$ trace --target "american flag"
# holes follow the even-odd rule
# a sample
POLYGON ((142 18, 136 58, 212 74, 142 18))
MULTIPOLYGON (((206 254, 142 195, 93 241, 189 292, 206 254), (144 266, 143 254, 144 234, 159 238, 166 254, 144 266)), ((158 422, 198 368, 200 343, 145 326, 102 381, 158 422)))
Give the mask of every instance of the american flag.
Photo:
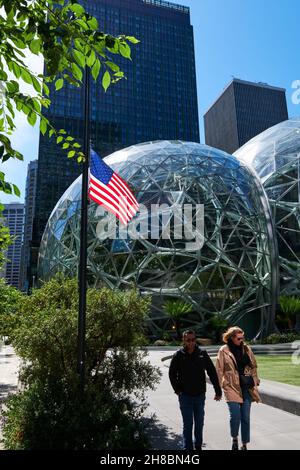
POLYGON ((127 184, 99 157, 95 151, 91 150, 90 172, 89 179, 89 189, 88 193, 90 198, 98 204, 106 208, 110 212, 114 213, 117 218, 125 225, 129 222, 136 213, 138 211, 139 205, 127 184))

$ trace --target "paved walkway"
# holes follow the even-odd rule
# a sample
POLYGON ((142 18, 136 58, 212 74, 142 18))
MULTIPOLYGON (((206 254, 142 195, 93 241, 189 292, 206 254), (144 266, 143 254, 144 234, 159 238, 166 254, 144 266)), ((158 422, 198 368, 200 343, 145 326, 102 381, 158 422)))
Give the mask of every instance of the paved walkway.
MULTIPOLYGON (((168 361, 162 363, 161 358, 166 356, 165 351, 150 351, 150 360, 153 365, 157 365, 161 370, 163 374, 161 381, 156 390, 148 394, 149 406, 145 420, 148 428, 148 433, 154 448, 162 450, 176 450, 181 448, 181 417, 177 397, 173 392, 169 383, 168 374, 168 361), (148 417, 156 415, 155 423, 150 423, 148 417)), ((300 449, 300 417, 284 411, 262 404, 252 404, 252 432, 250 449, 275 450, 300 449)), ((214 449, 224 450, 230 447, 229 427, 227 406, 224 401, 218 403, 213 400, 214 395, 212 387, 208 383, 207 392, 204 440, 207 450, 214 449)), ((0 346, 0 407, 8 394, 16 391, 18 382, 17 374, 19 362, 11 346, 0 346)), ((273 383, 269 381, 262 381, 262 386, 273 386, 282 388, 282 384, 273 383)))
MULTIPOLYGON (((19 360, 15 354, 11 346, 3 346, 3 343, 0 343, 0 410, 2 410, 4 400, 6 399, 9 394, 17 391, 18 381, 18 376, 19 360)), ((0 428, 0 450, 3 449, 2 443, 1 442, 2 438, 1 425, 0 428)))
MULTIPOLYGON (((168 367, 169 361, 162 363, 161 358, 166 356, 165 351, 150 351, 151 364, 159 366, 163 374, 161 381, 155 392, 150 392, 148 398, 150 406, 148 411, 148 415, 155 414, 157 418, 154 426, 149 428, 149 435, 152 439, 153 446, 157 449, 168 450, 175 450, 180 448, 181 442, 181 417, 177 398, 170 386, 168 376, 168 367)), ((251 443, 248 449, 261 450, 300 450, 300 417, 267 405, 253 403, 251 413, 251 443)), ((206 445, 205 449, 225 450, 230 448, 229 423, 227 406, 224 400, 217 402, 213 401, 214 393, 212 386, 208 384, 207 389, 206 412, 204 434, 204 441, 206 445)), ((266 386, 262 379, 262 387, 266 386)))

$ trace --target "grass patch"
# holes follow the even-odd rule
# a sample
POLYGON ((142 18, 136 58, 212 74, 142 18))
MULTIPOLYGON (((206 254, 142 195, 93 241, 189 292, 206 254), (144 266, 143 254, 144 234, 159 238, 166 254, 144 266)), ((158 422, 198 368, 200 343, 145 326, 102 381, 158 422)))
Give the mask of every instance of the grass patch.
POLYGON ((284 356, 260 355, 255 355, 258 365, 258 374, 260 378, 264 379, 271 380, 293 385, 300 386, 300 364, 295 366, 292 362, 292 358, 288 355, 284 356))

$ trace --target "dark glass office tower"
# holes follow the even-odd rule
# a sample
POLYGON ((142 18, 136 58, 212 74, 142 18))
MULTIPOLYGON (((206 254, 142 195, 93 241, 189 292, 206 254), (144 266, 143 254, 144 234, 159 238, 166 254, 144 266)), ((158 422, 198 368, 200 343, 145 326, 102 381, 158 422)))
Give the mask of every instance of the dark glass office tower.
POLYGON ((287 120, 288 116, 285 89, 271 86, 264 83, 254 83, 237 79, 233 79, 214 103, 204 115, 205 131, 205 144, 218 148, 227 152, 232 153, 252 138, 259 134, 270 127, 280 122, 287 120))
POLYGON ((38 161, 34 160, 29 162, 28 166, 26 182, 25 197, 25 216, 23 232, 22 254, 21 259, 20 282, 20 289, 24 291, 28 291, 28 271, 30 274, 30 269, 31 261, 30 256, 31 252, 30 248, 32 237, 33 225, 33 221, 35 206, 36 195, 37 177, 37 173, 38 161))
MULTIPOLYGON (((190 13, 187 7, 158 0, 89 0, 80 2, 85 5, 87 11, 97 17, 100 30, 113 35, 123 34, 133 36, 139 39, 140 43, 132 47, 132 62, 117 56, 112 56, 125 72, 127 78, 110 87, 105 94, 100 84, 93 84, 91 94, 92 99, 91 112, 92 145, 103 157, 114 151, 139 142, 163 139, 175 139, 199 142, 199 131, 194 51, 193 28, 190 23, 190 13)), ((66 155, 51 141, 41 135, 38 160, 38 171, 33 242, 37 250, 48 218, 59 198, 80 172, 80 166, 74 161, 67 159, 66 155)), ((57 129, 64 128, 79 140, 83 136, 83 95, 82 90, 67 85, 57 93, 51 92, 52 104, 46 115, 57 129)))

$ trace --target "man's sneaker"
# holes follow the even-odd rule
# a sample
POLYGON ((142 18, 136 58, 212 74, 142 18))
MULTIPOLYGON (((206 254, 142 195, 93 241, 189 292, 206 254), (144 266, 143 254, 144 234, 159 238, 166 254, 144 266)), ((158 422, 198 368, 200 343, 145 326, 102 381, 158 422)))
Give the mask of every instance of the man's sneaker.
POLYGON ((242 445, 240 450, 248 450, 247 447, 247 446, 242 445))

